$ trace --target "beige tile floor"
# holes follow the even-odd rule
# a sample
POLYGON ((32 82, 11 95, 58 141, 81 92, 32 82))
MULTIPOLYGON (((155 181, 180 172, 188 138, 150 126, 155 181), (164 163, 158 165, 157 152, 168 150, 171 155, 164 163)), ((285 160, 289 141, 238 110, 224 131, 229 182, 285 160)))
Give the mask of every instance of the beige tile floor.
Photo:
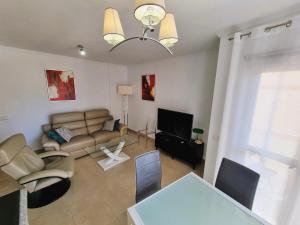
MULTIPOLYGON (((124 152, 129 155, 131 159, 112 169, 105 172, 96 164, 97 159, 93 159, 88 156, 79 159, 75 161, 76 171, 72 180, 72 184, 68 192, 61 198, 55 202, 47 206, 41 208, 29 210, 29 224, 32 225, 123 225, 127 224, 127 220, 126 209, 135 203, 135 178, 134 157, 147 151, 154 149, 153 141, 149 142, 147 148, 145 144, 143 139, 140 144, 135 144, 126 148, 124 152)), ((163 175, 162 182, 162 186, 165 186, 193 170, 190 166, 174 159, 161 152, 162 173, 163 175)), ((202 177, 203 171, 203 163, 195 172, 202 177)))

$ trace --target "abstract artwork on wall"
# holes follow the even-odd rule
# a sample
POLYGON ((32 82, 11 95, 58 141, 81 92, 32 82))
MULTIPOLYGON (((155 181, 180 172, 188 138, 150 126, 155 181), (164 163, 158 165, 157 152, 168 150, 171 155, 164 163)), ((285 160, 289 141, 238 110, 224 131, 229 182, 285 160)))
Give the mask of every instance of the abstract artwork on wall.
POLYGON ((46 77, 47 81, 48 91, 48 96, 50 101, 75 100, 76 99, 75 92, 74 75, 72 71, 51 70, 45 70, 46 77))
POLYGON ((154 101, 155 99, 155 76, 154 74, 152 75, 142 75, 142 100, 154 101))

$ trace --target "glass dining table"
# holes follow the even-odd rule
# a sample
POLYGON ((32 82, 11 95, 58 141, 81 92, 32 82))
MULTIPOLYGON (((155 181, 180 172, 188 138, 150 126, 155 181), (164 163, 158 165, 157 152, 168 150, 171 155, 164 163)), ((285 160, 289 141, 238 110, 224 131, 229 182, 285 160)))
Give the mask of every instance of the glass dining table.
POLYGON ((128 209, 128 225, 271 225, 240 204, 193 173, 190 173, 185 176, 128 209))

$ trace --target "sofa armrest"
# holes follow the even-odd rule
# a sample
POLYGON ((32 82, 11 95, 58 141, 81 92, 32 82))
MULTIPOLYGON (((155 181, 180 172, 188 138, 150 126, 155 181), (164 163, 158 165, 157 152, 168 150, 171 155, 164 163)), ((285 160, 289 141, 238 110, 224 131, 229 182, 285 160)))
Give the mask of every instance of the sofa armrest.
POLYGON ((53 150, 58 151, 60 150, 60 146, 59 143, 58 143, 54 140, 49 138, 46 134, 43 134, 42 139, 42 145, 45 150, 53 150))
POLYGON ((124 124, 122 124, 120 123, 119 129, 121 137, 122 136, 124 136, 127 132, 128 126, 124 124))
POLYGON ((44 152, 40 154, 37 155, 42 159, 50 157, 68 157, 70 154, 66 152, 58 151, 46 151, 48 152, 44 152))
POLYGON ((50 178, 59 178, 63 179, 65 178, 69 178, 69 174, 66 172, 62 170, 54 169, 50 169, 48 170, 38 171, 30 174, 21 178, 18 180, 21 185, 23 185, 31 182, 41 180, 39 179, 50 178))
POLYGON ((51 131, 51 125, 49 124, 44 124, 43 126, 42 124, 42 129, 44 133, 47 133, 50 129, 51 131))

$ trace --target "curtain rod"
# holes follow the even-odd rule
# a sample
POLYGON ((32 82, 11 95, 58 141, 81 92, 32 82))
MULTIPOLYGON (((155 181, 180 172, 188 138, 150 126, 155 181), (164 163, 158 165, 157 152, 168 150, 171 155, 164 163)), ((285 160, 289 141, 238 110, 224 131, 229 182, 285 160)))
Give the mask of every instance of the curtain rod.
POLYGON ((287 22, 272 26, 266 27, 264 31, 267 32, 269 32, 273 29, 278 27, 285 26, 287 28, 291 26, 292 24, 292 20, 291 20, 287 21, 287 22))
MULTIPOLYGON (((246 36, 249 37, 251 36, 252 32, 247 32, 249 33, 245 33, 240 35, 240 39, 241 39, 246 36)), ((234 37, 231 37, 227 39, 230 41, 234 40, 234 37)))
MULTIPOLYGON (((275 25, 266 27, 264 30, 264 32, 270 32, 272 29, 277 28, 283 26, 285 26, 287 28, 291 26, 292 24, 292 20, 289 20, 286 22, 275 25)), ((249 37, 251 36, 252 32, 247 32, 249 33, 242 34, 240 35, 240 39, 241 39, 246 36, 249 37)), ((234 37, 231 37, 227 39, 230 41, 234 40, 234 37)))

